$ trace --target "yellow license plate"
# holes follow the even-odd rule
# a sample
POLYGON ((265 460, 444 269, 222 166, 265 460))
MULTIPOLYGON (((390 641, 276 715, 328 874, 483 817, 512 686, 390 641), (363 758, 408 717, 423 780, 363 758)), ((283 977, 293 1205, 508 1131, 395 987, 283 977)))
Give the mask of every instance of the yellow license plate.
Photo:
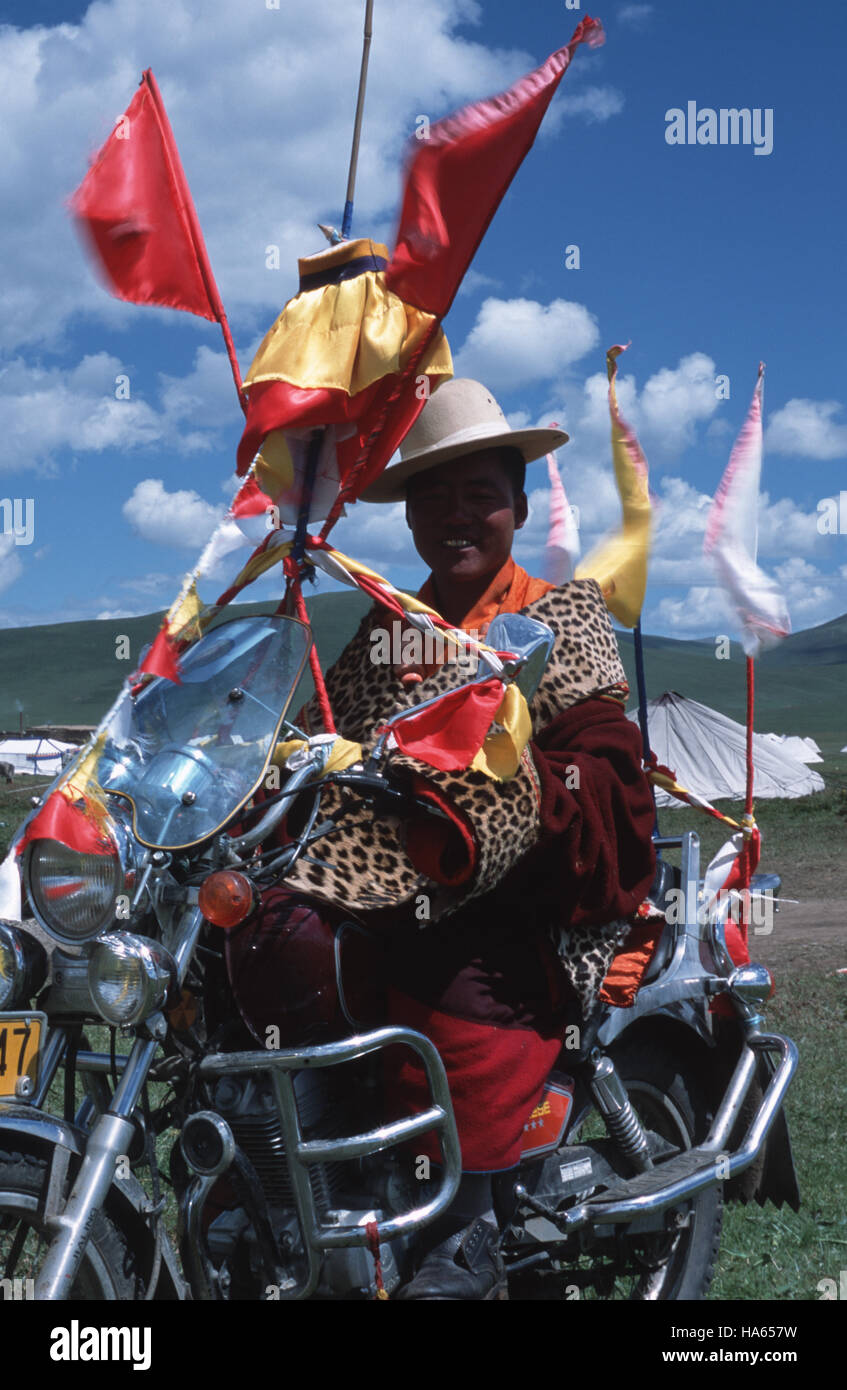
POLYGON ((46 1016, 42 1013, 0 1013, 0 1098, 31 1098, 37 1086, 39 1054, 42 1035, 46 1025, 46 1016), (22 1078, 28 1078, 29 1085, 25 1080, 21 1086, 22 1078))

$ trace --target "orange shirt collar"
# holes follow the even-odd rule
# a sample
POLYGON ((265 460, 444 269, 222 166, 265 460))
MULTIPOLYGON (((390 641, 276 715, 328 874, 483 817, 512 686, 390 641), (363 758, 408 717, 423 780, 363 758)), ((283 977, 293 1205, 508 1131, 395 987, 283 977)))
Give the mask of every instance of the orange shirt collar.
MULTIPOLYGON (((532 577, 510 557, 480 597, 458 625, 465 630, 477 631, 483 636, 494 617, 501 613, 517 612, 545 594, 555 586, 541 579, 532 577)), ((438 611, 438 599, 431 574, 417 595, 424 602, 438 611)))

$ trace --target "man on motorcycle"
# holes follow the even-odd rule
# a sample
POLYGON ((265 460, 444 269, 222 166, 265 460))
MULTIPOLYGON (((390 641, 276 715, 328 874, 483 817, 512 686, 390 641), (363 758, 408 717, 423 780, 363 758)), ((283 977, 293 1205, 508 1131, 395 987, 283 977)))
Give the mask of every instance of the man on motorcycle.
MULTIPOLYGON (((653 801, 641 767, 640 738, 622 710, 629 691, 600 589, 591 579, 557 587, 528 575, 510 556, 514 534, 529 514, 524 487, 525 465, 568 439, 553 428, 512 431, 494 398, 481 383, 459 379, 440 385, 404 441, 400 459, 365 494, 366 500, 390 502, 404 498, 415 547, 432 571, 419 596, 456 626, 484 634, 496 614, 525 612, 553 625, 557 638, 554 657, 532 706, 534 734, 530 755, 511 782, 495 784, 478 772, 445 779, 418 765, 416 787, 427 788, 443 819, 405 828, 401 838, 407 865, 434 886, 432 921, 421 922, 410 909, 412 888, 396 889, 387 942, 390 1022, 415 1028, 435 1042, 447 1072, 462 1149, 464 1177, 449 1214, 431 1229, 430 1250, 413 1280, 397 1296, 409 1299, 494 1299, 506 1289, 492 1208, 491 1174, 517 1164, 524 1127, 561 1049, 567 1024, 589 1009, 653 877, 653 801), (443 815, 452 818, 453 839, 445 838, 443 815)), ((374 673, 371 633, 379 611, 374 610, 326 678, 339 733, 371 742, 384 712, 368 707, 374 678, 407 703, 421 699, 445 668, 410 664, 374 673)), ((423 1071, 405 1048, 389 1068, 389 1094, 408 1114, 427 1105, 423 1071)), ((344 893, 357 866, 354 848, 332 878, 329 840, 321 868, 301 863, 288 883, 330 896, 344 893)), ((399 875, 389 873, 390 848, 384 839, 364 841, 372 907, 388 906, 399 875)), ((434 1139, 417 1150, 437 1163, 440 1154, 434 1139)))

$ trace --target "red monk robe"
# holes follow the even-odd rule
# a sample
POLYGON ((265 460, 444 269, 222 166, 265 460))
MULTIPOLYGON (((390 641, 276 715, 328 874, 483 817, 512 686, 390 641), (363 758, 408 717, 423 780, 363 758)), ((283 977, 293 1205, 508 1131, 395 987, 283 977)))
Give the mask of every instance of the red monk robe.
MULTIPOLYGON (((418 921, 394 930, 389 937, 390 1022, 416 1028, 435 1042, 447 1071, 461 1145, 464 1171, 488 1171, 509 1168, 518 1162, 524 1126, 563 1045, 567 1025, 579 1019, 579 1007, 558 960, 549 929, 553 924, 591 924, 631 918, 652 882, 655 861, 652 845, 653 801, 641 767, 640 737, 617 698, 598 696, 573 705, 537 734, 531 748, 541 785, 542 837, 537 847, 492 892, 469 903, 456 914, 421 930, 418 921), (566 770, 579 767, 578 788, 566 770)), ((530 576, 510 559, 462 622, 463 629, 484 632, 496 614, 521 611, 555 586, 530 576)), ((425 1109, 429 1096, 422 1070, 407 1048, 388 1054, 391 1113, 425 1109)), ((437 1161, 440 1154, 435 1136, 416 1141, 416 1151, 437 1161)), ((418 596, 435 607, 436 596, 430 579, 418 596)), ((404 680, 428 674, 427 668, 405 668, 404 680)))

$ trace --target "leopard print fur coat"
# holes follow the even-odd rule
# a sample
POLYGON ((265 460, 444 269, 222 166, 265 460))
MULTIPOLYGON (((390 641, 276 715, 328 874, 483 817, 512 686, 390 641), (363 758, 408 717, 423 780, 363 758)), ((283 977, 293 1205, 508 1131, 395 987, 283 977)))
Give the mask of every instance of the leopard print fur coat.
MULTIPOLYGON (((391 764, 419 774, 435 786, 471 827, 477 854, 471 878, 451 889, 419 872, 407 854, 404 822, 390 815, 378 816, 358 799, 330 785, 322 794, 321 816, 341 816, 336 830, 317 841, 285 880, 293 888, 366 914, 398 909, 411 913, 422 894, 427 897, 431 921, 454 914, 465 902, 492 893, 511 868, 534 846, 540 834, 539 787, 530 747, 526 747, 515 777, 499 783, 474 770, 445 774, 394 751, 391 764)), ((626 679, 610 620, 597 582, 586 578, 557 587, 521 611, 549 626, 555 635, 554 651, 530 706, 534 730, 542 728, 564 710, 591 695, 626 690, 626 679)), ((460 661, 445 662, 434 674, 408 689, 394 667, 374 662, 374 631, 387 627, 393 616, 377 605, 367 613, 353 639, 325 678, 339 734, 361 743, 366 754, 372 747, 378 730, 390 716, 467 681, 469 668, 460 661)), ((566 921, 549 925, 562 965, 586 1012, 593 1003, 612 958, 630 929, 627 922, 572 929, 566 921)), ((306 712, 307 728, 320 728, 318 705, 313 699, 306 712)))

